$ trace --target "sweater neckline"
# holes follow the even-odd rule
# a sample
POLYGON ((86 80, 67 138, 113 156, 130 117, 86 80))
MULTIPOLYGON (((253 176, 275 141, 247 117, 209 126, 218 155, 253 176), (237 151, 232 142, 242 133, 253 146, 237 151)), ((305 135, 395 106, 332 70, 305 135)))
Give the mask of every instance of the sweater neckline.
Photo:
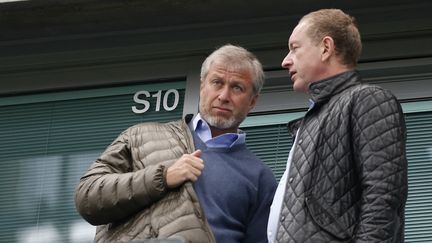
POLYGON ((207 146, 207 144, 202 141, 196 133, 195 131, 191 131, 193 135, 195 143, 197 148, 200 147, 204 149, 209 151, 220 152, 232 152, 243 149, 246 147, 246 144, 238 144, 234 145, 231 147, 211 147, 207 146))

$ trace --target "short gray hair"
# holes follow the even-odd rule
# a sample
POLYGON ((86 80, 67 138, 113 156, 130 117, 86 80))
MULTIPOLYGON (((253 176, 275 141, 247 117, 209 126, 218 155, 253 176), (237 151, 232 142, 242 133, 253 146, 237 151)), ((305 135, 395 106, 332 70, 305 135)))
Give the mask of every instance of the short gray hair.
POLYGON ((206 58, 202 65, 200 77, 202 82, 205 79, 212 64, 217 62, 218 63, 238 69, 246 70, 251 72, 252 77, 254 84, 253 90, 255 94, 259 94, 264 84, 265 77, 262 65, 255 55, 244 48, 239 46, 235 46, 230 44, 227 44, 217 49, 206 58))

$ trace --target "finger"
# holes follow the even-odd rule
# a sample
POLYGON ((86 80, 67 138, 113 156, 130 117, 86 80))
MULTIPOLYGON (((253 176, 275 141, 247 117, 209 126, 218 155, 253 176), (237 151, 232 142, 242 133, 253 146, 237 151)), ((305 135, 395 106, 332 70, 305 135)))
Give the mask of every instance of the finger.
POLYGON ((190 181, 194 182, 198 180, 198 176, 192 175, 189 177, 189 181, 190 181))
POLYGON ((197 157, 201 157, 202 151, 198 149, 198 150, 195 151, 191 153, 191 155, 197 157))
POLYGON ((194 167, 191 166, 189 169, 189 173, 193 176, 198 177, 200 176, 202 172, 201 172, 202 170, 198 168, 194 167))
POLYGON ((204 161, 202 159, 194 157, 194 158, 187 161, 187 165, 188 164, 192 167, 201 171, 202 170, 204 169, 204 161))

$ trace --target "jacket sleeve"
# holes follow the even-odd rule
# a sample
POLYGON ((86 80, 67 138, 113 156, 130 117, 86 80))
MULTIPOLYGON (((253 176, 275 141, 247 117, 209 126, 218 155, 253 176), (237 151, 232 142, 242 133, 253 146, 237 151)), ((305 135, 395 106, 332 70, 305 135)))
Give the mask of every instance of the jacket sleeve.
POLYGON ((396 242, 395 239, 403 239, 404 221, 404 209, 407 196, 407 163, 405 146, 406 136, 406 130, 404 118, 400 105, 394 96, 389 92, 377 87, 369 87, 360 91, 356 98, 352 113, 352 130, 354 159, 362 186, 360 220, 355 231, 355 242, 396 242))
POLYGON ((80 180, 75 190, 75 202, 77 210, 86 221, 93 225, 100 225, 115 222, 135 213, 150 205, 161 198, 165 194, 164 177, 164 166, 160 165, 150 166, 137 171, 132 171, 131 153, 128 141, 128 129, 114 141, 90 167, 87 172, 80 180))

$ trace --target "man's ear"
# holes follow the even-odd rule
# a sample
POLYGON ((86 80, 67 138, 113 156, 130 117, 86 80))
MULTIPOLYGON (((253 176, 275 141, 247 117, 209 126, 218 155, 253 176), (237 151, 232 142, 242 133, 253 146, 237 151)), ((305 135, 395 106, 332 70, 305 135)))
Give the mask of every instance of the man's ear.
POLYGON ((254 94, 252 98, 249 106, 251 108, 248 110, 252 110, 255 106, 259 96, 259 94, 256 94, 255 96, 254 94))
POLYGON ((333 38, 332 38, 329 36, 325 36, 322 41, 322 61, 324 62, 329 60, 331 56, 335 53, 335 47, 333 38))

